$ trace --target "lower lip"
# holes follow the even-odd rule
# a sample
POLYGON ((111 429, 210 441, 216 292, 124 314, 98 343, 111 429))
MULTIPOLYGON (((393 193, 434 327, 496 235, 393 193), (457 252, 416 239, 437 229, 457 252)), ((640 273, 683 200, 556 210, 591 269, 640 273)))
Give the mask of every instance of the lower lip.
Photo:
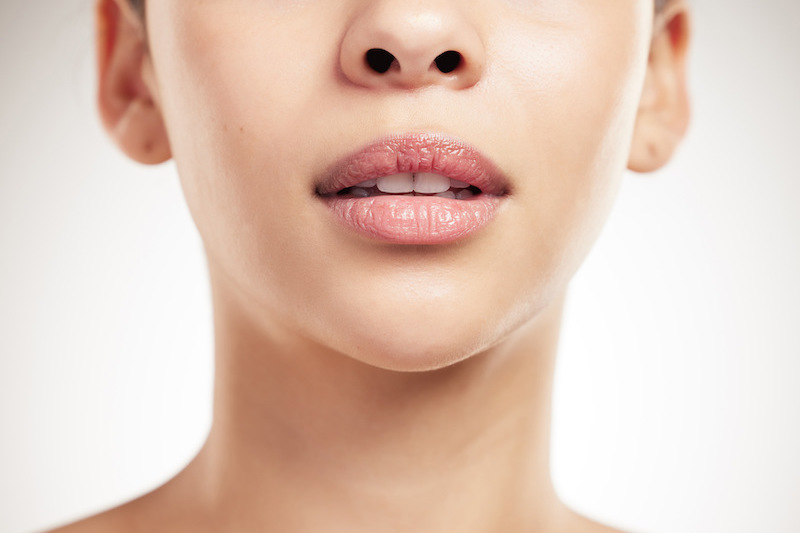
POLYGON ((499 197, 482 194, 466 200, 458 200, 427 196, 396 196, 390 195, 361 198, 327 198, 326 202, 336 218, 348 228, 365 237, 389 243, 423 245, 445 244, 466 238, 492 222, 500 203, 499 197))

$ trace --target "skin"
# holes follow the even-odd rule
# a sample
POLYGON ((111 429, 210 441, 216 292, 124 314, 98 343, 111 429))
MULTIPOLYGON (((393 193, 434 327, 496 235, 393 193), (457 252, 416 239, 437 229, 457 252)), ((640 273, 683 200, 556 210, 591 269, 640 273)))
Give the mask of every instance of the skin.
POLYGON ((671 2, 654 17, 652 1, 405 0, 163 1, 148 3, 146 27, 124 0, 97 1, 99 109, 109 133, 131 158, 150 165, 175 158, 186 198, 206 248, 214 300, 217 369, 213 426, 207 443, 195 460, 169 483, 136 501, 56 531, 260 531, 591 532, 612 530, 574 514, 560 503, 550 481, 548 448, 551 385, 563 300, 568 284, 602 227, 625 168, 647 173, 667 163, 689 120, 684 78, 689 16, 682 0, 671 2), (508 175, 512 188, 494 222, 464 241, 440 246, 393 246, 359 236, 337 223, 314 192, 320 175, 337 159, 388 133, 439 132, 467 141, 493 160, 508 175), (396 55, 400 67, 382 76, 368 70, 362 54, 378 46, 396 55), (427 70, 435 56, 447 50, 461 51, 466 64, 453 75, 427 70))

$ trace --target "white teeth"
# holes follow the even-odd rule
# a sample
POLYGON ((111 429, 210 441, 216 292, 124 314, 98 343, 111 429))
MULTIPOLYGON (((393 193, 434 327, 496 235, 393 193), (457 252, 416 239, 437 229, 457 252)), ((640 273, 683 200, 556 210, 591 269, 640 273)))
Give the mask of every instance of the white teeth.
POLYGON ((439 174, 423 172, 419 173, 401 173, 363 181, 349 188, 349 192, 352 196, 360 198, 372 196, 379 193, 374 190, 376 186, 380 193, 404 195, 418 194, 423 195, 435 195, 442 198, 459 199, 466 199, 474 196, 473 190, 468 183, 448 178, 439 174))
POLYGON ((462 189, 456 194, 456 198, 460 200, 471 198, 474 194, 471 190, 467 189, 462 189))
POLYGON ((431 194, 442 193, 449 190, 450 186, 450 179, 439 174, 427 173, 418 173, 414 175, 414 191, 418 193, 427 194, 431 194))
POLYGON ((378 188, 381 192, 397 194, 410 193, 414 191, 414 178, 412 173, 405 173, 403 174, 397 174, 378 178, 376 183, 378 188))

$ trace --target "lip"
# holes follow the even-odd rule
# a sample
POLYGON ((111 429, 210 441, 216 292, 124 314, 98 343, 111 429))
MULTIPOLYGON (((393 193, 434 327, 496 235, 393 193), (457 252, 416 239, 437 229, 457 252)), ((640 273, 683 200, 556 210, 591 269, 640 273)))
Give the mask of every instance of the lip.
POLYGON ((495 196, 502 196, 509 193, 509 181, 491 160, 466 143, 440 134, 408 134, 388 136, 360 149, 336 162, 317 185, 317 193, 323 196, 335 193, 342 189, 353 186, 364 181, 394 174, 412 172, 428 172, 438 174, 467 183, 480 189, 483 193, 495 196))
POLYGON ((398 244, 444 244, 464 238, 481 229, 493 220, 504 198, 510 191, 510 182, 491 160, 466 143, 440 134, 406 134, 388 136, 359 149, 335 162, 317 183, 316 195, 327 204, 336 219, 350 229, 364 236, 381 241, 398 244), (382 195, 363 198, 336 196, 337 192, 365 181, 391 175, 409 173, 433 173, 466 183, 479 189, 481 193, 464 200, 427 196, 382 195))

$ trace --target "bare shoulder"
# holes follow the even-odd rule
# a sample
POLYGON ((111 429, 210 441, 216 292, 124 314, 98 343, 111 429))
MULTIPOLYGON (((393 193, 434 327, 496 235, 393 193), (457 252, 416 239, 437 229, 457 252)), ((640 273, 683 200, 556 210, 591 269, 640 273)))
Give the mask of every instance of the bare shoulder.
POLYGON ((570 511, 569 517, 563 530, 563 533, 629 533, 600 523, 579 514, 570 511))
POLYGON ((45 533, 98 533, 102 532, 125 533, 130 533, 141 531, 141 522, 143 517, 141 511, 137 512, 137 500, 128 503, 101 513, 64 526, 51 530, 45 533))
POLYGON ((129 502, 101 513, 67 525, 51 530, 45 533, 159 533, 163 532, 178 533, 186 532, 202 533, 205 529, 201 515, 190 501, 180 496, 180 492, 173 490, 168 484, 154 491, 129 502))

